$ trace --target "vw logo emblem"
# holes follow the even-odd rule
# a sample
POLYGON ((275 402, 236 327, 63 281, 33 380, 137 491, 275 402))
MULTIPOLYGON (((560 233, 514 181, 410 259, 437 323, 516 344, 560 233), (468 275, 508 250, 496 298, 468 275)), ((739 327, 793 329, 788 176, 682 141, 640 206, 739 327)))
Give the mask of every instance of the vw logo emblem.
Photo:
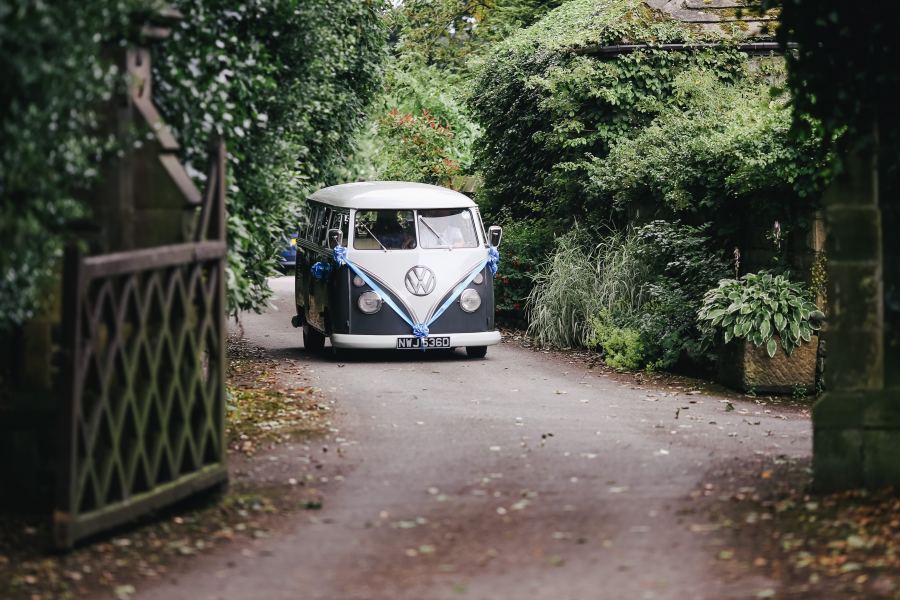
POLYGON ((413 267, 406 273, 405 280, 405 284, 408 291, 413 294, 419 296, 425 296, 431 293, 434 289, 436 285, 436 278, 432 270, 424 266, 418 265, 413 267))

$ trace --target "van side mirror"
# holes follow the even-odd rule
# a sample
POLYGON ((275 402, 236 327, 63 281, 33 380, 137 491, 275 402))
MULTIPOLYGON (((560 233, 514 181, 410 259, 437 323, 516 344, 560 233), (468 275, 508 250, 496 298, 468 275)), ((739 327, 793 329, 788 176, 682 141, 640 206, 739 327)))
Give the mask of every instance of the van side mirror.
POLYGON ((343 232, 339 229, 329 229, 327 233, 328 247, 333 250, 336 246, 343 244, 343 232))
POLYGON ((489 242, 490 246, 499 247, 502 239, 502 227, 494 225, 489 227, 488 234, 489 242))

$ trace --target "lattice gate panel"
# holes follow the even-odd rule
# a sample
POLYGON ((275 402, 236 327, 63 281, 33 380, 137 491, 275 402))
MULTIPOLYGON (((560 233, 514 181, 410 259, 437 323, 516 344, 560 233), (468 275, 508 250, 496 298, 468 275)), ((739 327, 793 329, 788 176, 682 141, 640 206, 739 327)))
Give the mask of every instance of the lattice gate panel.
POLYGON ((64 267, 62 409, 60 416, 60 453, 54 529, 56 545, 66 549, 79 539, 120 524, 205 489, 223 484, 227 479, 224 432, 225 396, 225 146, 220 141, 212 150, 205 194, 196 219, 192 242, 83 258, 74 247, 67 249, 64 267))
POLYGON ((223 287, 225 242, 192 243, 84 258, 71 251, 67 258, 67 332, 69 393, 64 436, 68 464, 63 465, 57 511, 54 518, 58 545, 67 546, 79 539, 225 480, 224 402, 225 340, 223 287))

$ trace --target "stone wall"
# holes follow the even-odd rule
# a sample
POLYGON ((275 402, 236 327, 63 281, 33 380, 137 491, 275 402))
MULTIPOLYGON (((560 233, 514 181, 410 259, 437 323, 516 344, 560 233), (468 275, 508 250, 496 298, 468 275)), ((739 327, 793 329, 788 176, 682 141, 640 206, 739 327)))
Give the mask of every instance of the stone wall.
POLYGON ((898 382, 900 363, 897 344, 899 311, 895 303, 898 278, 897 227, 897 197, 882 193, 897 187, 885 181, 886 173, 879 172, 875 151, 858 154, 847 161, 847 168, 826 195, 829 312, 827 333, 828 357, 826 372, 826 392, 814 408, 814 486, 820 490, 900 485, 900 386, 898 382))

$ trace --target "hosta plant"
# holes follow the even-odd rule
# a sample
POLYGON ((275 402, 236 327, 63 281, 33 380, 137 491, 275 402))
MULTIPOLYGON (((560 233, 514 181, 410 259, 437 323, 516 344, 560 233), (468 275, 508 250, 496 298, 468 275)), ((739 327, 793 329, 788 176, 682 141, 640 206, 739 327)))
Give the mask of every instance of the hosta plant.
POLYGON ((779 338, 783 350, 789 356, 802 342, 809 342, 815 331, 819 330, 824 315, 811 300, 809 292, 799 283, 792 282, 784 276, 763 271, 745 275, 740 279, 722 279, 717 286, 706 293, 698 317, 700 327, 708 336, 723 340, 726 344, 735 338, 744 339, 758 346, 765 345, 768 356, 773 358, 777 351, 779 338))

